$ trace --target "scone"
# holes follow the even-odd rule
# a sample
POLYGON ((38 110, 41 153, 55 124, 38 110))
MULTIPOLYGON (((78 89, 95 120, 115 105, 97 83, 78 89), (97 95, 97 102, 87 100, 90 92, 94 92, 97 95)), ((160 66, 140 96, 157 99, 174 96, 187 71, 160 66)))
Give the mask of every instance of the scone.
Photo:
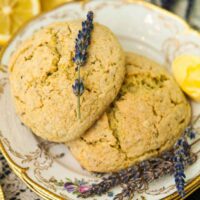
POLYGON ((113 172, 130 166, 139 161, 155 156, 161 152, 170 148, 180 136, 190 120, 191 114, 191 108, 185 97, 172 77, 162 67, 150 60, 142 56, 130 53, 126 54, 126 71, 125 80, 121 89, 117 97, 110 107, 97 122, 94 126, 87 131, 81 138, 67 144, 75 158, 79 161, 82 166, 89 171, 100 172, 113 172))
POLYGON ((88 57, 86 65, 81 68, 81 77, 84 82, 85 89, 84 93, 81 97, 81 121, 77 117, 77 99, 72 90, 72 86, 76 78, 75 70, 75 66, 72 60, 74 56, 75 40, 77 36, 78 32, 81 28, 81 21, 74 21, 65 23, 55 23, 44 28, 35 34, 29 39, 21 44, 19 48, 12 57, 9 65, 11 90, 17 113, 20 117, 23 123, 29 127, 34 133, 41 137, 50 141, 59 142, 66 142, 74 139, 82 135, 102 114, 109 105, 114 99, 118 93, 124 79, 125 71, 125 55, 117 39, 109 29, 102 25, 95 23, 91 38, 91 43, 88 50, 88 57))

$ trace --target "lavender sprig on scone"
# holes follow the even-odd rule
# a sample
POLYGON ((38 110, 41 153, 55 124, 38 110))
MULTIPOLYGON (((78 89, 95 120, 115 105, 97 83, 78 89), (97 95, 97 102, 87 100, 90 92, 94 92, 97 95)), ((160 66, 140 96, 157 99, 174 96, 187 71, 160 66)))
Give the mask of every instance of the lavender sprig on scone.
POLYGON ((87 17, 86 21, 83 21, 82 24, 82 30, 80 30, 76 39, 75 44, 75 55, 73 59, 73 61, 76 65, 75 71, 78 73, 78 76, 75 82, 72 86, 74 94, 77 96, 77 108, 78 116, 79 120, 81 116, 80 113, 80 97, 84 92, 84 87, 83 80, 81 80, 80 68, 86 63, 87 59, 87 50, 90 44, 91 38, 91 32, 93 29, 93 12, 91 11, 89 11, 87 15, 87 17))

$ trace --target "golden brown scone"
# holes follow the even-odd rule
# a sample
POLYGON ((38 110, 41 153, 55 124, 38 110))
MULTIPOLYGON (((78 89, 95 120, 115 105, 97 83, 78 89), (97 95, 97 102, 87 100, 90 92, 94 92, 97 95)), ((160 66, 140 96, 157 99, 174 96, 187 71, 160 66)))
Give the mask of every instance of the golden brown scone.
POLYGON ((116 99, 110 107, 90 130, 80 138, 67 144, 75 157, 86 170, 97 172, 113 172, 130 166, 139 161, 155 156, 161 152, 170 148, 179 137, 190 120, 191 110, 190 106, 185 97, 172 77, 162 67, 145 57, 130 53, 126 55, 126 67, 127 71, 124 83, 116 99))
POLYGON ((33 35, 30 39, 22 43, 18 50, 13 55, 10 62, 10 77, 11 89, 17 112, 24 124, 31 128, 34 133, 41 137, 50 141, 59 142, 66 142, 81 136, 102 114, 116 96, 124 79, 125 69, 125 57, 122 49, 116 38, 110 30, 104 26, 95 23, 91 38, 91 44, 88 50, 88 59, 86 65, 81 68, 81 76, 84 82, 85 87, 85 91, 81 98, 81 121, 77 117, 77 97, 73 94, 72 85, 76 79, 75 66, 72 60, 74 53, 75 39, 81 27, 81 21, 73 21, 65 23, 55 23, 46 27, 33 35))

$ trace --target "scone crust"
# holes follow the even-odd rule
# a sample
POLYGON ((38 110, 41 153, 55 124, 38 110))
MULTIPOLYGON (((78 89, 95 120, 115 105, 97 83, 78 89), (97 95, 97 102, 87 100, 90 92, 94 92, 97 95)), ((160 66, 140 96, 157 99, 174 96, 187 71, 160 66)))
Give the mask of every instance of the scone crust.
POLYGON ((76 79, 75 66, 72 60, 74 53, 75 39, 81 27, 81 21, 72 21, 52 24, 35 33, 32 37, 25 41, 13 55, 9 64, 11 89, 12 94, 15 104, 16 110, 22 121, 26 125, 36 134, 41 137, 50 141, 59 142, 67 142, 81 136, 102 114, 116 96, 121 86, 124 79, 125 69, 125 58, 124 53, 118 41, 111 31, 106 27, 97 23, 94 24, 94 29, 92 33, 91 42, 88 51, 88 59, 86 65, 81 68, 81 76, 84 82, 85 87, 85 91, 81 98, 81 121, 77 117, 77 97, 73 94, 72 85, 76 79))
POLYGON ((137 162, 156 155, 170 148, 180 136, 190 120, 191 114, 191 109, 189 104, 184 95, 172 77, 165 69, 149 59, 142 56, 131 53, 127 53, 126 58, 126 67, 127 71, 123 85, 116 99, 110 107, 90 130, 80 138, 67 144, 72 153, 84 168, 90 171, 99 172, 113 172, 130 166, 137 162))

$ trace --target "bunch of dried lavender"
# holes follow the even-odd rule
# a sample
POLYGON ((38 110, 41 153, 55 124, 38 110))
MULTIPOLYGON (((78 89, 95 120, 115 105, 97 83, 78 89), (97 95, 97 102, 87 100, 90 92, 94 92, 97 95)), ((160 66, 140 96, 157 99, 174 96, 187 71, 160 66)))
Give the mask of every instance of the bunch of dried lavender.
MULTIPOLYGON (((169 151, 164 153, 158 158, 153 158, 142 162, 137 165, 134 166, 116 173, 114 173, 107 177, 103 179, 100 183, 94 184, 92 185, 91 189, 81 194, 80 197, 85 198, 95 195, 101 195, 105 193, 111 189, 113 187, 117 185, 122 185, 123 189, 121 193, 117 194, 114 199, 117 200, 121 200, 125 198, 131 198, 131 197, 135 191, 139 192, 143 191, 147 189, 149 183, 163 176, 168 174, 172 174, 174 172, 174 168, 173 161, 174 153, 173 151, 169 151)), ((190 164, 194 163, 196 160, 196 155, 190 153, 188 159, 184 161, 184 166, 190 164)))
POLYGON ((77 96, 77 108, 79 120, 81 116, 80 113, 80 97, 84 92, 84 87, 83 80, 81 80, 80 69, 86 63, 87 57, 87 50, 90 44, 91 38, 91 32, 93 29, 93 12, 91 11, 89 11, 87 15, 87 17, 86 21, 83 21, 82 24, 82 30, 80 30, 76 39, 75 44, 75 57, 74 55, 73 61, 76 65, 75 71, 78 72, 78 76, 75 82, 72 86, 74 94, 77 96))
POLYGON ((188 165, 193 164, 196 160, 197 156, 191 152, 191 148, 187 142, 186 137, 194 138, 195 134, 196 134, 193 128, 193 124, 185 129, 183 136, 179 139, 172 150, 163 153, 157 158, 152 158, 148 160, 144 161, 126 169, 120 171, 112 174, 107 177, 103 178, 103 179, 100 183, 94 184, 90 187, 90 189, 82 193, 79 197, 86 198, 95 195, 100 195, 105 193, 113 187, 117 185, 122 185, 123 189, 121 193, 117 194, 114 199, 117 200, 121 200, 127 198, 131 198, 135 191, 141 192, 147 189, 149 183, 165 175, 174 173, 177 188, 180 195, 184 195, 184 168, 188 165), (179 159, 178 157, 182 156, 184 151, 184 159, 179 159))
MULTIPOLYGON (((171 154, 170 157, 172 157, 172 159, 168 160, 169 161, 163 159, 159 159, 156 161, 155 162, 155 166, 152 166, 149 168, 140 172, 140 177, 137 179, 130 179, 127 183, 122 186, 123 189, 121 193, 117 194, 114 199, 115 200, 120 200, 129 199, 133 196, 134 192, 142 192, 148 189, 148 184, 153 181, 159 178, 168 174, 173 174, 176 169, 174 167, 173 161, 173 157, 174 157, 173 152, 166 152, 171 154)), ((193 164, 196 161, 197 157, 196 155, 190 152, 189 151, 189 156, 188 156, 183 163, 184 168, 185 166, 193 164)), ((149 165, 153 164, 150 161, 149 165)))

